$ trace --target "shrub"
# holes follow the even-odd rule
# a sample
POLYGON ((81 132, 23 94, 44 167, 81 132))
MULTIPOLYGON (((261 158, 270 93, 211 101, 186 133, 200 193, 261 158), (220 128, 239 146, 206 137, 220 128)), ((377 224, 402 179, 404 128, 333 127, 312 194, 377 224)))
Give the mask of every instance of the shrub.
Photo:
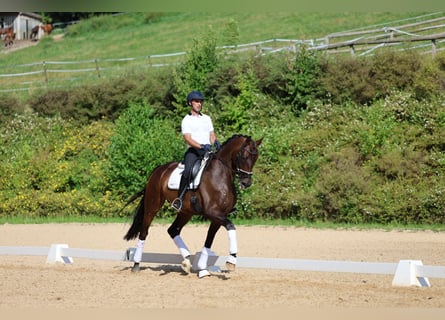
POLYGON ((284 78, 285 76, 287 97, 285 101, 289 103, 293 106, 293 110, 296 115, 303 109, 306 109, 308 101, 317 97, 322 90, 320 87, 323 84, 319 81, 321 74, 320 59, 316 51, 308 51, 303 47, 301 47, 290 62, 289 71, 285 73, 284 78))
POLYGON ((175 109, 174 117, 178 120, 188 111, 188 107, 186 103, 186 98, 188 93, 194 90, 198 90, 203 92, 206 96, 207 90, 207 83, 210 75, 217 66, 218 62, 218 57, 216 47, 217 40, 211 29, 207 34, 203 35, 201 39, 193 39, 193 46, 187 54, 186 61, 177 68, 174 73, 174 86, 175 90, 173 94, 175 101, 173 102, 175 109))
POLYGON ((255 115, 249 115, 249 111, 256 109, 257 106, 259 93, 257 87, 257 81, 253 72, 252 65, 248 63, 245 70, 239 70, 236 79, 235 87, 239 93, 233 98, 227 98, 222 101, 222 109, 220 117, 221 121, 228 127, 228 129, 234 132, 244 132, 252 119, 255 115))
POLYGON ((320 218, 323 220, 339 222, 360 223, 365 222, 363 218, 360 214, 361 201, 371 192, 370 185, 371 174, 362 164, 360 152, 350 147, 345 147, 340 150, 327 155, 327 162, 320 169, 320 173, 316 183, 315 189, 317 190, 316 196, 320 206, 320 218))
POLYGON ((388 143, 388 139, 394 134, 394 129, 396 126, 396 122, 392 113, 378 104, 363 108, 363 120, 356 126, 357 138, 356 142, 363 158, 368 158, 374 156, 380 155, 382 146, 388 143))
POLYGON ((364 58, 361 59, 349 56, 345 57, 342 56, 335 59, 328 59, 324 60, 322 67, 323 70, 322 79, 323 86, 327 94, 334 103, 339 104, 346 103, 350 101, 360 104, 366 104, 373 100, 376 93, 375 89, 371 84, 369 80, 369 75, 371 67, 371 63, 368 59, 364 58))
POLYGON ((401 51, 387 50, 380 50, 372 58, 372 64, 369 75, 369 80, 374 88, 375 92, 374 98, 386 97, 392 91, 396 89, 401 91, 412 88, 417 74, 422 66, 422 61, 420 55, 416 52, 412 50, 401 51))
POLYGON ((169 120, 157 118, 154 109, 150 106, 146 104, 131 104, 127 110, 117 119, 115 131, 110 138, 110 143, 107 148, 108 162, 107 176, 114 191, 126 198, 130 195, 143 189, 149 175, 154 168, 164 163, 176 160, 181 160, 185 150, 183 142, 177 130, 177 126, 169 120))
POLYGON ((2 94, 1 96, 0 94, 0 122, 4 123, 6 120, 10 119, 10 117, 17 113, 23 113, 25 109, 18 99, 11 95, 2 94))

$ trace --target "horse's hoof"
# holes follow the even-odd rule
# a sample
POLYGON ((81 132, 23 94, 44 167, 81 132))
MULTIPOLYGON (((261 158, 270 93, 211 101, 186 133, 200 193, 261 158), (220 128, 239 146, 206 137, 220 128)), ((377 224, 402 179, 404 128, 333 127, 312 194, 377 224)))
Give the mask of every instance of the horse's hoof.
POLYGON ((232 271, 236 270, 235 269, 236 264, 237 260, 235 256, 231 255, 229 256, 228 257, 228 258, 226 262, 226 266, 227 270, 232 271))
POLYGON ((140 267, 139 263, 135 263, 132 268, 131 271, 134 272, 140 272, 140 267))
POLYGON ((189 259, 187 258, 186 258, 182 261, 181 265, 181 269, 186 273, 189 274, 191 270, 191 263, 189 259))
POLYGON ((211 276, 210 272, 208 270, 204 269, 205 270, 200 270, 198 273, 198 278, 200 279, 202 278, 211 276))
POLYGON ((227 270, 231 271, 235 271, 236 265, 237 264, 232 263, 227 261, 226 264, 226 266, 227 270))

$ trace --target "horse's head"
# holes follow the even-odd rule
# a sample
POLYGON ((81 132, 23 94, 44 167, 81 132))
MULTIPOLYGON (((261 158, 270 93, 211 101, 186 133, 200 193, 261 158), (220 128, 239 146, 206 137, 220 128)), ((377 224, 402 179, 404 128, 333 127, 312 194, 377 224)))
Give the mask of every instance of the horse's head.
POLYGON ((256 141, 248 137, 243 137, 245 140, 241 145, 236 155, 233 159, 233 163, 232 165, 234 170, 237 175, 240 188, 243 189, 250 187, 252 183, 253 167, 258 158, 258 151, 257 147, 262 143, 262 139, 256 141))

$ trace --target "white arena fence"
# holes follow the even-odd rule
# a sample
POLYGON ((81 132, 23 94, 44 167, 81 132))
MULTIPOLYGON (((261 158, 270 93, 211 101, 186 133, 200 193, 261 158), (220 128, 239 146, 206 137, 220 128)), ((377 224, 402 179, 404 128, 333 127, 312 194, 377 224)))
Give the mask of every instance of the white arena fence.
MULTIPOLYGON (((286 259, 280 258, 237 257, 237 268, 269 269, 322 272, 349 273, 393 275, 392 286, 409 286, 430 287, 429 278, 445 278, 445 266, 424 266, 421 260, 401 260, 397 263, 320 260, 286 259)), ((68 264, 74 263, 73 258, 77 258, 120 261, 132 261, 136 248, 132 247, 124 251, 99 250, 91 249, 71 248, 66 244, 53 244, 49 247, 26 247, 0 246, 0 255, 31 256, 47 256, 46 263, 54 263, 58 262, 68 264)), ((181 264, 183 257, 178 254, 156 253, 143 253, 141 262, 159 264, 181 264)), ((209 270, 219 271, 224 267, 228 256, 209 256, 209 270)), ((196 265, 200 253, 190 256, 193 263, 193 270, 197 270, 196 265)))

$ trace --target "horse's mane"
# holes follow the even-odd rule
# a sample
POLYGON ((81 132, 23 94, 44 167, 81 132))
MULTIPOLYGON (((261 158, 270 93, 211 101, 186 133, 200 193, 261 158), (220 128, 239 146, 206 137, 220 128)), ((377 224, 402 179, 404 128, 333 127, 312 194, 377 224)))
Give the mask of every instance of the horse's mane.
POLYGON ((251 139, 251 137, 250 136, 246 136, 241 134, 234 134, 233 136, 229 138, 224 142, 223 141, 222 147, 229 143, 231 141, 237 138, 242 137, 246 138, 247 139, 251 139))

